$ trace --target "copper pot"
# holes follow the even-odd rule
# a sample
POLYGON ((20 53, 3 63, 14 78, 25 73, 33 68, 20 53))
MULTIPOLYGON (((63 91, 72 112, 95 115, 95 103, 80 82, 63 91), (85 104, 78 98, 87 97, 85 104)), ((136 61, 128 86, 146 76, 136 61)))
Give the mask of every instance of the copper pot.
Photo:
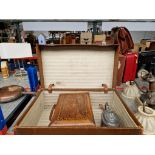
POLYGON ((9 85, 11 86, 7 86, 0 88, 0 103, 5 103, 13 101, 21 97, 22 95, 23 90, 24 92, 24 88, 20 86, 16 85, 9 85))

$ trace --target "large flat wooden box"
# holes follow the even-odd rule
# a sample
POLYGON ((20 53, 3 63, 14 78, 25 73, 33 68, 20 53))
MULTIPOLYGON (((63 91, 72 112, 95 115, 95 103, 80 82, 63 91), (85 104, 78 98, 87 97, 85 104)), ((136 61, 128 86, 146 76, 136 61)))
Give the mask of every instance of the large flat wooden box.
POLYGON ((82 126, 87 126, 87 127, 91 126, 95 126, 94 117, 93 115, 91 103, 89 93, 64 93, 59 95, 58 100, 56 105, 54 105, 49 118, 51 122, 50 122, 49 126, 55 127, 68 126, 66 127, 73 126, 71 127, 82 126))
MULTIPOLYGON (((90 134, 94 135, 111 134, 142 134, 143 132, 142 127, 133 114, 127 107, 121 98, 119 94, 115 89, 117 81, 118 56, 119 50, 118 45, 109 45, 105 46, 95 45, 57 45, 49 46, 45 45, 37 48, 39 68, 40 73, 41 85, 42 88, 37 94, 29 105, 24 111, 20 118, 18 119, 14 129, 15 134, 72 134, 90 134), (84 93, 89 92, 90 101, 94 118, 95 125, 89 126, 85 126, 81 125, 77 126, 48 126, 51 121, 49 118, 51 113, 52 108, 55 104, 59 103, 59 98, 60 94, 80 93, 84 93), (101 127, 101 117, 102 111, 99 107, 99 104, 104 104, 108 102, 111 108, 116 112, 120 119, 121 123, 121 127, 115 128, 101 127), (104 93, 102 84, 106 84, 109 88, 108 94, 104 93), (51 94, 47 90, 49 84, 54 84, 51 94)), ((66 98, 64 102, 66 102, 66 98)))

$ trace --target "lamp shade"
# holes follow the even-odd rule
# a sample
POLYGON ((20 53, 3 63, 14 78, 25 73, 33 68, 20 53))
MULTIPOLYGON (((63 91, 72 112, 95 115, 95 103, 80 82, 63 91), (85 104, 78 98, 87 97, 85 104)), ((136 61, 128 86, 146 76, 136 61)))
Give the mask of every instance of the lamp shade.
POLYGON ((0 58, 3 59, 8 59, 19 58, 32 57, 32 52, 31 45, 28 43, 0 43, 0 58))

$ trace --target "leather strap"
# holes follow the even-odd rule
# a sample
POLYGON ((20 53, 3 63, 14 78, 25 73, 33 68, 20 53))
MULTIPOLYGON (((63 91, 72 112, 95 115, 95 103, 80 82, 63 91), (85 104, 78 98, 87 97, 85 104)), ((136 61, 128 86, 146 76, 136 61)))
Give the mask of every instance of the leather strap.
POLYGON ((123 27, 115 27, 113 28, 112 29, 112 34, 114 38, 114 43, 115 43, 119 44, 120 48, 120 53, 122 54, 126 54, 128 51, 129 50, 134 48, 134 45, 133 40, 130 33, 127 28, 123 27))

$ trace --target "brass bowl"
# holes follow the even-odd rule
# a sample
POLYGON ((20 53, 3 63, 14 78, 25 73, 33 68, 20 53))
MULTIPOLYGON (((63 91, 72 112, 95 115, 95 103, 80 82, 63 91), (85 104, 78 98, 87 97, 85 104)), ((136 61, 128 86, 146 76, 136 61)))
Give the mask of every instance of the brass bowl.
POLYGON ((22 86, 14 85, 9 85, 11 86, 7 86, 0 88, 0 103, 5 103, 13 101, 21 97, 22 95, 23 90, 24 92, 24 88, 22 86))

